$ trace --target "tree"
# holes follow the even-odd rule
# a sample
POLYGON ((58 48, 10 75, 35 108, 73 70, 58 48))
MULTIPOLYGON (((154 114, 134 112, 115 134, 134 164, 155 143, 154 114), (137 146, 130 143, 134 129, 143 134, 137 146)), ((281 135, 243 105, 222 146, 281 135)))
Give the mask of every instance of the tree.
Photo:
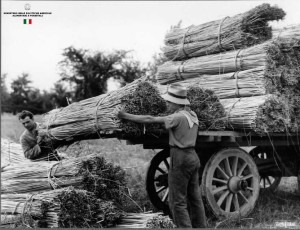
POLYGON ((29 85, 31 82, 32 81, 28 79, 29 77, 30 76, 26 73, 22 73, 20 77, 19 75, 11 84, 12 91, 11 96, 11 102, 13 109, 13 114, 15 114, 23 109, 28 109, 29 101, 28 95, 31 90, 31 88, 29 85))
POLYGON ((10 97, 10 93, 9 95, 6 85, 6 81, 5 83, 7 75, 8 74, 2 74, 1 79, 1 112, 11 112, 10 97))
POLYGON ((102 52, 96 52, 92 53, 86 50, 80 49, 76 49, 73 47, 67 47, 63 53, 64 59, 59 63, 61 71, 61 80, 71 83, 75 89, 75 96, 76 100, 80 100, 106 93, 107 89, 107 80, 110 78, 118 79, 123 86, 126 82, 130 82, 144 75, 147 70, 140 67, 140 63, 128 57, 128 52, 121 50, 106 54, 102 52))
POLYGON ((163 55, 165 54, 161 53, 157 53, 152 56, 153 61, 148 63, 148 70, 147 74, 149 79, 153 81, 155 81, 155 76, 157 72, 159 66, 169 60, 163 55))
POLYGON ((51 89, 51 94, 50 92, 52 102, 55 108, 60 107, 64 107, 68 105, 68 101, 72 100, 72 96, 73 97, 71 92, 67 90, 65 86, 60 82, 56 82, 54 85, 54 88, 51 89))

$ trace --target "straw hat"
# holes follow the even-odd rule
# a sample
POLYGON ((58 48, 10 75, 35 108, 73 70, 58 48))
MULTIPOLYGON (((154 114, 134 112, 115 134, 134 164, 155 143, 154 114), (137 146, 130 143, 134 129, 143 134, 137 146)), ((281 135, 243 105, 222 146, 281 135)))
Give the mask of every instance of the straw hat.
POLYGON ((167 101, 177 104, 182 105, 189 105, 190 103, 187 98, 187 88, 177 83, 174 83, 169 85, 168 90, 166 94, 162 95, 162 98, 166 100, 167 101))

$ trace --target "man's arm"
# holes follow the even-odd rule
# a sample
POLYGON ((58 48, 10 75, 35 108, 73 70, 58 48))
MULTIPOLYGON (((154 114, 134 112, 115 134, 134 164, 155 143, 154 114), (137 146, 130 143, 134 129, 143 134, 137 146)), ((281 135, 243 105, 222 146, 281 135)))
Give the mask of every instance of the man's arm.
POLYGON ((22 148, 24 152, 25 157, 28 159, 33 159, 37 158, 40 154, 41 153, 41 149, 39 145, 37 144, 32 147, 30 145, 27 141, 25 137, 21 137, 20 140, 22 148))
POLYGON ((118 112, 118 118, 123 119, 124 119, 135 122, 139 123, 143 123, 147 124, 152 123, 159 123, 164 124, 164 117, 156 117, 149 115, 136 115, 124 112, 123 110, 122 110, 118 112))

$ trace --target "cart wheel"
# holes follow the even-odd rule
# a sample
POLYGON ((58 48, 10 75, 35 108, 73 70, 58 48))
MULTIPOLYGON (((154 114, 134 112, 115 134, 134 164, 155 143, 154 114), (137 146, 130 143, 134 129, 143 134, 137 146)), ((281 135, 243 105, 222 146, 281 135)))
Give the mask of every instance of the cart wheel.
POLYGON ((169 214, 168 197, 169 190, 168 185, 168 174, 170 162, 170 153, 168 148, 157 153, 152 159, 148 168, 146 176, 146 190, 148 194, 149 198, 151 202, 158 210, 161 210, 169 214))
MULTIPOLYGON (((281 176, 276 177, 276 176, 267 175, 263 174, 260 173, 260 188, 266 190, 271 191, 275 191, 280 183, 282 178, 281 176)), ((252 150, 248 153, 255 159, 255 158, 259 158, 261 160, 265 160, 270 159, 270 154, 266 153, 268 152, 264 150, 259 147, 257 147, 252 150)), ((258 167, 259 172, 260 172, 260 168, 258 167)))
POLYGON ((209 159, 205 166, 202 177, 203 193, 205 200, 212 212, 217 217, 233 218, 240 217, 245 217, 251 212, 254 207, 259 194, 259 174, 255 163, 251 156, 243 150, 239 148, 231 148, 229 149, 224 149, 218 152, 209 159))

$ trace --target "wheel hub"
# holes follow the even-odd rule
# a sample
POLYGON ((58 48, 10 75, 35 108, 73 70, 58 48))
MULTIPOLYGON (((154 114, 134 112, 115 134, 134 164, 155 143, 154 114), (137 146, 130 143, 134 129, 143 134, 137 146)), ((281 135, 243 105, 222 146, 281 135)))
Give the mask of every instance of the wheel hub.
POLYGON ((248 186, 248 184, 246 180, 241 180, 241 178, 237 176, 234 176, 230 178, 228 182, 228 187, 231 192, 236 193, 242 190, 242 191, 246 191, 246 190, 248 186))
POLYGON ((160 175, 155 178, 156 184, 156 185, 160 187, 163 186, 168 186, 168 174, 163 174, 161 175, 160 175))

